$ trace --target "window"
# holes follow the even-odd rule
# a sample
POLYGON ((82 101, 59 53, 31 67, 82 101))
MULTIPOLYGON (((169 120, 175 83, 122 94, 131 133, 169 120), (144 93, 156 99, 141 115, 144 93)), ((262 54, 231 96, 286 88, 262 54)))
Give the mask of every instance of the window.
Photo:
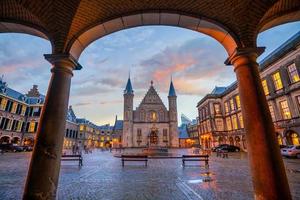
POLYGON ((35 132, 35 126, 36 126, 35 122, 30 122, 29 125, 28 132, 32 132, 30 133, 35 132))
POLYGON ((267 80, 262 80, 262 84, 265 95, 269 95, 269 91, 267 83, 267 80))
POLYGON ((236 98, 236 103, 238 110, 241 106, 240 101, 240 96, 238 95, 234 98, 236 98))
POLYGON ((236 115, 232 115, 231 117, 233 129, 235 130, 238 129, 237 119, 236 115))
POLYGON ((221 114, 220 104, 218 103, 216 104, 214 104, 214 108, 215 114, 221 114))
POLYGON ((231 118, 229 117, 227 117, 226 120, 227 130, 230 131, 232 130, 231 118))
POLYGON ((220 119, 215 119, 215 122, 217 131, 223 131, 224 127, 223 126, 223 119, 218 118, 220 119))
POLYGON ((291 64, 293 65, 288 66, 288 71, 291 82, 292 83, 298 82, 300 80, 299 75, 299 74, 295 65, 296 64, 291 64))
POLYGON ((137 142, 139 146, 142 141, 142 130, 141 129, 137 129, 137 142))
POLYGON ((11 113, 16 113, 17 107, 18 104, 15 102, 13 102, 12 107, 11 113))
POLYGON ((244 128, 244 124, 243 119, 241 111, 239 114, 238 112, 239 125, 240 123, 240 128, 244 128))
POLYGON ((80 131, 84 131, 84 125, 80 125, 80 131))
POLYGON ((8 99, 3 98, 1 102, 0 109, 3 110, 6 108, 7 100, 8 99))
POLYGON ((283 118, 285 119, 289 119, 291 118, 291 114, 289 109, 287 100, 282 101, 280 102, 280 106, 283 118))
POLYGON ((21 115, 24 116, 27 108, 25 108, 27 107, 23 105, 22 108, 21 115))
POLYGON ((281 73, 277 72, 276 73, 272 75, 273 80, 275 87, 276 90, 279 90, 283 88, 283 87, 280 74, 281 73))
POLYGON ((163 129, 163 141, 166 142, 168 141, 168 130, 167 129, 163 129))
POLYGON ((234 99, 232 99, 234 98, 230 99, 230 105, 231 111, 234 111, 235 110, 234 99))
POLYGON ((272 119, 273 122, 276 121, 274 110, 273 106, 271 105, 269 105, 269 108, 272 119))
POLYGON ((229 107, 228 102, 225 102, 225 112, 226 114, 229 113, 229 107))
POLYGON ((155 111, 151 111, 150 114, 150 120, 153 122, 157 121, 157 113, 155 111))

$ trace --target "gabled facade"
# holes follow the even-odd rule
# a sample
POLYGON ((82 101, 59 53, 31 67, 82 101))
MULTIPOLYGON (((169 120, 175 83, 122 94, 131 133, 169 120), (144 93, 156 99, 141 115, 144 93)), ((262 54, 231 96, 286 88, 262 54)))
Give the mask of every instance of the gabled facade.
POLYGON ((169 109, 166 108, 158 94, 155 89, 152 80, 150 87, 147 92, 145 96, 139 106, 133 111, 133 103, 134 93, 132 87, 130 78, 129 77, 126 87, 124 91, 124 110, 122 142, 123 147, 148 147, 152 146, 157 147, 178 147, 179 144, 178 139, 178 132, 177 128, 178 124, 177 119, 177 98, 174 87, 172 81, 170 84, 169 97, 168 95, 169 105, 169 109))

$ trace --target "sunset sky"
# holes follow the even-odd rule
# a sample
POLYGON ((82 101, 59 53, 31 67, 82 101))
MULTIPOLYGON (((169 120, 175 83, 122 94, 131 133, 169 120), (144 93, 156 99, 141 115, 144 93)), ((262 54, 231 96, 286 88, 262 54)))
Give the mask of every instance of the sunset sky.
MULTIPOLYGON (((192 119, 197 117, 196 103, 206 94, 212 91, 215 86, 227 86, 236 80, 232 66, 224 66, 227 55, 223 47, 215 40, 205 35, 189 30, 180 28, 163 26, 148 26, 124 30, 111 34, 100 39, 88 46, 80 57, 79 62, 84 68, 80 71, 75 71, 72 81, 70 103, 73 107, 77 117, 84 117, 97 124, 113 123, 116 114, 121 120, 123 108, 123 92, 130 71, 135 96, 134 101, 134 107, 138 106, 149 87, 151 79, 160 96, 167 106, 167 95, 171 74, 178 97, 178 116, 183 113, 192 119)), ((48 84, 50 76, 50 64, 42 58, 44 53, 51 53, 50 43, 46 40, 40 38, 22 34, 0 34, 0 75, 4 75, 4 79, 10 87, 21 92, 26 93, 34 84, 38 84, 40 93, 46 94, 48 84)), ((260 60, 267 55, 294 34, 300 30, 300 22, 295 22, 273 28, 260 34, 258 40, 258 46, 266 46, 266 52, 258 58, 260 60)))

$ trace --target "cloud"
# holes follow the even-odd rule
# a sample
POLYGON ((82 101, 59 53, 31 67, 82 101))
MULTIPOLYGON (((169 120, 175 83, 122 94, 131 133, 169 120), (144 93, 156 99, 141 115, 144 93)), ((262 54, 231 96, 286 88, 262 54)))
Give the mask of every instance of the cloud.
POLYGON ((167 47, 160 52, 147 59, 141 61, 139 66, 137 77, 134 79, 135 87, 139 89, 145 87, 145 83, 150 81, 152 79, 162 92, 168 92, 169 86, 170 78, 172 74, 176 89, 179 94, 198 95, 202 95, 210 91, 209 84, 213 81, 226 81, 228 77, 233 78, 234 74, 230 68, 224 66, 223 62, 226 58, 226 53, 222 46, 216 42, 212 42, 211 39, 205 37, 203 38, 198 38, 190 40, 181 45, 175 45, 167 47), (145 79, 140 78, 145 76, 145 79))

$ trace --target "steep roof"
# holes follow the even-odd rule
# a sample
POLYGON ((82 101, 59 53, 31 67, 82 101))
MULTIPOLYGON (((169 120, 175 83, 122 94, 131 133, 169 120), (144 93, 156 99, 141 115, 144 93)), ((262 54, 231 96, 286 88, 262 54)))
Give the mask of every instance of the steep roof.
POLYGON ((169 91, 169 95, 168 96, 170 97, 175 96, 176 98, 176 94, 175 90, 172 79, 171 81, 169 91))
POLYGON ((126 87, 124 91, 124 94, 133 94, 133 90, 130 77, 129 77, 127 82, 126 87))
POLYGON ((142 101, 141 102, 138 108, 139 108, 144 105, 148 104, 155 105, 155 104, 158 105, 162 105, 165 110, 167 110, 164 104, 158 94, 153 85, 153 83, 151 80, 151 85, 142 101))
POLYGON ((72 122, 76 123, 76 116, 72 108, 72 106, 69 106, 67 116, 67 120, 72 122))

